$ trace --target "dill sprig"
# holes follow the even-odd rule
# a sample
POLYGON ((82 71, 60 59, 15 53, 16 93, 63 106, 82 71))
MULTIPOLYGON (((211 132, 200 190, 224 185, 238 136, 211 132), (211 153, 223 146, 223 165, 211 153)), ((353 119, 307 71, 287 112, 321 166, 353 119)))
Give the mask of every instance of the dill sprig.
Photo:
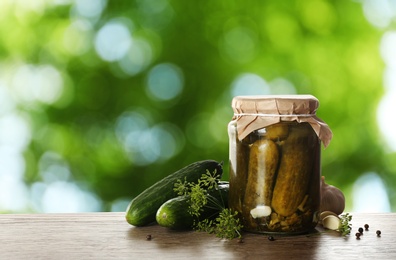
POLYGON ((220 180, 220 176, 215 169, 212 173, 207 170, 206 173, 201 176, 197 183, 187 182, 186 179, 177 181, 174 185, 174 191, 180 196, 189 196, 189 205, 188 212, 196 219, 194 222, 193 229, 197 231, 206 232, 213 234, 220 238, 226 239, 241 238, 241 235, 240 231, 242 228, 237 212, 225 207, 225 202, 209 194, 209 192, 207 191, 218 190, 218 184, 220 180), (210 218, 200 219, 201 215, 205 208, 210 208, 218 210, 218 216, 215 218, 210 218))
POLYGON ((209 170, 206 170, 206 173, 202 175, 200 179, 198 181, 198 185, 200 185, 202 187, 206 187, 207 190, 213 189, 217 189, 218 187, 218 183, 220 180, 220 175, 218 174, 216 168, 211 174, 209 170))
POLYGON ((215 220, 207 219, 197 222, 195 226, 195 230, 203 232, 207 232, 211 234, 215 234, 217 238, 218 237, 223 239, 227 239, 231 240, 235 238, 241 238, 242 236, 240 231, 243 227, 237 215, 238 213, 228 208, 223 208, 220 212, 218 216, 215 220))
POLYGON ((231 209, 227 208, 224 208, 216 219, 216 222, 213 231, 213 233, 215 233, 217 237, 221 238, 230 239, 230 240, 237 237, 241 239, 241 235, 240 231, 243 227, 238 217, 238 212, 234 211, 234 213, 231 209))
POLYGON ((194 216, 199 217, 201 212, 208 201, 207 200, 207 195, 208 197, 207 191, 198 184, 194 185, 192 185, 191 190, 189 196, 190 194, 189 204, 190 202, 189 209, 189 213, 194 216))
POLYGON ((191 186, 190 188, 190 183, 187 182, 186 178, 186 176, 182 182, 179 178, 174 185, 174 190, 178 196, 182 196, 186 195, 190 192, 191 186))

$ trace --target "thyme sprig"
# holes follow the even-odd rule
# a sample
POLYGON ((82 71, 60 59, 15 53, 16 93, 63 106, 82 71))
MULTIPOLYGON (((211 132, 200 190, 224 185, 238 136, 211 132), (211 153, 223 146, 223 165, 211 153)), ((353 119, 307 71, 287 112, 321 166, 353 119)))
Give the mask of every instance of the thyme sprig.
POLYGON ((174 191, 180 196, 189 196, 189 206, 188 211, 195 219, 193 229, 197 231, 206 232, 213 234, 220 238, 227 239, 241 238, 241 233, 242 225, 238 217, 238 213, 226 207, 225 202, 209 194, 209 192, 207 191, 218 190, 218 184, 220 180, 220 176, 215 169, 212 173, 208 170, 201 177, 197 183, 191 182, 187 182, 186 178, 183 180, 178 180, 174 185, 174 191), (205 208, 213 208, 217 209, 219 213, 216 218, 210 218, 200 219, 201 215, 205 208))
POLYGON ((346 213, 342 215, 340 215, 340 225, 337 231, 343 236, 345 236, 349 235, 352 229, 352 224, 350 224, 350 223, 352 219, 352 215, 348 214, 350 213, 346 213))

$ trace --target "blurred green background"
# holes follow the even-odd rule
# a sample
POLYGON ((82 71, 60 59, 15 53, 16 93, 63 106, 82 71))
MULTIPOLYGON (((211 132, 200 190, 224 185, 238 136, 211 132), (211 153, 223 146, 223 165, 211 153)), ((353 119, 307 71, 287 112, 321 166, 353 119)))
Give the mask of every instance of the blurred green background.
POLYGON ((328 0, 262 1, 205 0, 195 1, 173 0, 34 0, 1 0, 0 8, 0 212, 50 212, 123 211, 131 199, 159 179, 195 161, 209 159, 224 161, 224 179, 228 179, 228 146, 227 125, 232 116, 231 101, 233 96, 249 94, 312 94, 320 100, 318 116, 328 123, 333 132, 333 139, 328 148, 322 150, 322 172, 328 182, 342 189, 347 197, 347 211, 391 211, 396 209, 396 137, 395 130, 396 92, 396 0, 332 1, 328 0))

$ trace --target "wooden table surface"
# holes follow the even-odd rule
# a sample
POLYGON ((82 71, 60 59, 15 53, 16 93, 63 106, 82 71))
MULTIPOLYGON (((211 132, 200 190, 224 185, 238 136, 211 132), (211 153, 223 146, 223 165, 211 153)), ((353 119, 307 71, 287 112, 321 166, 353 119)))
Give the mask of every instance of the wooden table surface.
POLYGON ((191 231, 172 231, 156 225, 145 227, 131 227, 125 220, 123 212, 117 213, 50 214, 8 214, 0 215, 0 259, 307 259, 396 259, 396 213, 376 214, 351 213, 353 217, 352 222, 353 229, 350 236, 342 237, 337 234, 327 232, 308 236, 304 235, 283 237, 275 237, 275 241, 269 241, 267 235, 244 233, 243 243, 237 240, 222 240, 210 234, 191 231), (355 234, 360 226, 370 225, 369 231, 365 231, 360 240, 356 239, 355 234), (381 237, 377 237, 376 230, 381 230, 381 237), (151 235, 152 239, 147 241, 147 235, 151 235))

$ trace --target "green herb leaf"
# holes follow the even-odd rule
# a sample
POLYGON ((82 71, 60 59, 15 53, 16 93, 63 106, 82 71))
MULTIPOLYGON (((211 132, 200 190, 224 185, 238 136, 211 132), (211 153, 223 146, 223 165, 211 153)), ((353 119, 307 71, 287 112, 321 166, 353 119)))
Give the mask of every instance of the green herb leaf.
POLYGON ((338 229, 338 233, 339 231, 342 236, 346 236, 350 234, 352 228, 352 224, 350 224, 350 223, 352 219, 352 215, 348 214, 350 213, 346 213, 340 216, 341 223, 340 221, 340 227, 338 229))

